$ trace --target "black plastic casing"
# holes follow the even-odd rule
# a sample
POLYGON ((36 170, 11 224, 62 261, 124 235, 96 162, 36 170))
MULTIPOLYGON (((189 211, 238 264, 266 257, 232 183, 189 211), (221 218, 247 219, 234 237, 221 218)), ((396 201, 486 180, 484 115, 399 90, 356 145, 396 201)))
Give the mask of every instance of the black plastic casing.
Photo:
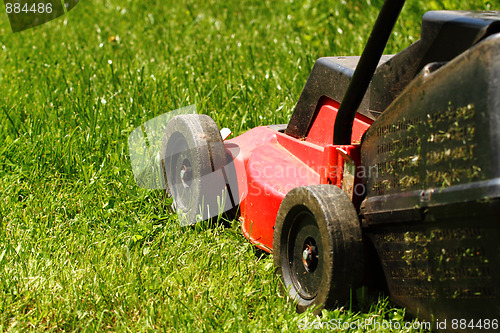
MULTIPOLYGON (((409 73, 395 68, 395 64, 402 64, 412 57, 420 61, 412 63, 415 68, 423 67, 417 76, 392 98, 379 98, 375 104, 383 105, 392 100, 368 130, 362 144, 362 164, 368 173, 365 182, 367 194, 361 208, 366 235, 373 243, 381 261, 391 298, 422 318, 437 320, 448 319, 448 329, 452 319, 495 319, 500 311, 500 33, 496 33, 499 27, 500 13, 434 12, 424 15, 423 38, 432 32, 435 40, 425 42, 430 46, 422 57, 396 55, 391 59, 392 73, 386 77, 396 77, 395 73, 409 73), (450 60, 449 58, 468 44, 465 39, 473 44, 450 60), (447 49, 453 45, 452 40, 456 43, 456 50, 447 49), (446 49, 439 53, 440 44, 446 49), (443 41, 447 35, 451 41, 443 41)), ((402 53, 423 48, 416 43, 402 53)))

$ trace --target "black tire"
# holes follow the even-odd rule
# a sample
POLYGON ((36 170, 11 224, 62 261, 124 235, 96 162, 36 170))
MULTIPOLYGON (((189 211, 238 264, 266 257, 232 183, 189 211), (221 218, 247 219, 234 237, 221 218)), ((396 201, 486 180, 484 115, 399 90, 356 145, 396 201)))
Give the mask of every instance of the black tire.
POLYGON ((297 311, 302 312, 311 307, 315 307, 315 313, 319 314, 322 308, 331 308, 336 305, 343 305, 350 300, 351 294, 363 282, 364 258, 363 245, 360 224, 356 210, 346 194, 336 186, 330 185, 316 185, 296 188, 288 193, 280 206, 275 225, 273 245, 273 258, 277 273, 281 278, 285 289, 291 298, 297 301, 297 311))
POLYGON ((226 164, 226 151, 218 128, 214 121, 207 115, 193 114, 175 116, 167 125, 162 143, 161 154, 167 191, 173 198, 173 202, 182 225, 191 224, 216 217, 221 210, 220 203, 225 201, 227 206, 226 184, 222 170, 226 164))

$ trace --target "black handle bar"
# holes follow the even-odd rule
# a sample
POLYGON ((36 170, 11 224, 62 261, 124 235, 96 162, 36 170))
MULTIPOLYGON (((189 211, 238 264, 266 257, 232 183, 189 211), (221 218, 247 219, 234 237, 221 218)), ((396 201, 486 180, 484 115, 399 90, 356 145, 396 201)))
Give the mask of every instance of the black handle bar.
POLYGON ((404 0, 386 0, 379 14, 357 66, 339 108, 334 127, 334 144, 339 145, 347 145, 351 144, 352 127, 356 112, 360 105, 379 62, 393 28, 405 2, 404 0))

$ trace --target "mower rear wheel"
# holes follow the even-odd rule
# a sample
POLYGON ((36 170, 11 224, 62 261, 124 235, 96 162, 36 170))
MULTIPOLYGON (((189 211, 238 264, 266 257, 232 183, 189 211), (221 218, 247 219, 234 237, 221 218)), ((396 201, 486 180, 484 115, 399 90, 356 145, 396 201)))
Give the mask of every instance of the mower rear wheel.
POLYGON ((363 247, 360 225, 356 210, 346 194, 338 187, 331 185, 316 185, 296 188, 290 191, 283 200, 278 213, 275 226, 273 244, 273 256, 277 274, 281 277, 284 287, 288 292, 290 297, 297 301, 297 310, 302 313, 309 307, 315 307, 315 313, 319 313, 322 308, 331 308, 337 303, 341 306, 350 299, 351 291, 361 285, 364 266, 363 247))
POLYGON ((191 224, 218 216, 219 205, 226 186, 222 171, 226 163, 226 153, 218 127, 209 116, 197 114, 175 116, 167 125, 162 143, 161 155, 167 187, 167 192, 173 196, 173 202, 182 224, 191 224))

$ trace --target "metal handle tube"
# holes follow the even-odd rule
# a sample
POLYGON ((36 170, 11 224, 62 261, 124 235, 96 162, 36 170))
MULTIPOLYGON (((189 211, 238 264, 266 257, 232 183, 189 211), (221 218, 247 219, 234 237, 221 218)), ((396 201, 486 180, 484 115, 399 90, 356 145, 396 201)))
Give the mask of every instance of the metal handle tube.
POLYGON ((352 127, 356 112, 362 101, 382 55, 393 28, 405 2, 404 0, 386 0, 379 14, 361 57, 339 108, 334 127, 334 145, 347 145, 351 143, 352 127))

